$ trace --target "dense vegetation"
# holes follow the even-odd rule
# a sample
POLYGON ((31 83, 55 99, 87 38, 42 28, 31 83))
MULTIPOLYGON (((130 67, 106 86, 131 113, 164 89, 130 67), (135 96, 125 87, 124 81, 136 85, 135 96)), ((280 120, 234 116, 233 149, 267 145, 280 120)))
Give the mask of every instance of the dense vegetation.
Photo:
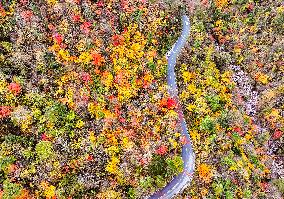
POLYGON ((180 55, 176 69, 178 77, 179 95, 196 155, 196 168, 192 183, 176 198, 283 198, 284 165, 283 161, 284 87, 283 40, 284 4, 279 0, 260 1, 256 0, 148 0, 3 0, 0 4, 0 198, 144 198, 165 186, 174 176, 183 171, 181 152, 183 141, 178 124, 175 101, 168 96, 166 81, 167 62, 165 55, 181 32, 181 14, 188 14, 191 22, 191 33, 187 45, 180 55))

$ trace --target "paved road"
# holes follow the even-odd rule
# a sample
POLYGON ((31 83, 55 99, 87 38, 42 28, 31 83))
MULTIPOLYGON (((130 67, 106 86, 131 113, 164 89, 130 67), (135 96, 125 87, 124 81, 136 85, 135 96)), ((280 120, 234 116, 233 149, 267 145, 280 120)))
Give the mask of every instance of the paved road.
POLYGON ((151 196, 150 199, 169 199, 180 192, 189 185, 192 179, 194 171, 195 163, 195 155, 193 150, 189 133, 186 124, 183 114, 181 105, 178 98, 178 91, 176 81, 176 77, 174 69, 176 64, 176 60, 181 51, 182 48, 185 44, 188 37, 190 33, 190 24, 189 19, 185 14, 182 18, 183 28, 181 36, 179 37, 177 41, 173 46, 171 50, 167 54, 168 66, 167 79, 167 83, 169 86, 169 91, 170 97, 174 99, 178 104, 177 110, 179 117, 179 122, 181 126, 182 134, 185 138, 186 142, 182 149, 182 156, 184 164, 184 171, 177 176, 164 188, 160 191, 151 196))

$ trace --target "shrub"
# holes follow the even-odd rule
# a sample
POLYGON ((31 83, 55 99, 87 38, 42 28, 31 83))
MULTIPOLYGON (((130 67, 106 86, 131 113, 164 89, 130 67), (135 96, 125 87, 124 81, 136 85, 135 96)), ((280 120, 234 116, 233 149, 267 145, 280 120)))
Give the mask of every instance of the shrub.
POLYGON ((201 122, 200 126, 200 130, 207 131, 210 133, 213 133, 215 130, 215 124, 211 117, 210 116, 206 116, 201 122))
POLYGON ((53 156, 53 150, 52 143, 48 141, 42 141, 37 144, 35 150, 36 148, 36 154, 40 161, 41 160, 45 160, 53 156))
POLYGON ((2 198, 5 199, 15 199, 19 196, 21 195, 22 187, 21 185, 14 183, 10 182, 9 180, 5 180, 3 183, 3 192, 4 190, 2 198))

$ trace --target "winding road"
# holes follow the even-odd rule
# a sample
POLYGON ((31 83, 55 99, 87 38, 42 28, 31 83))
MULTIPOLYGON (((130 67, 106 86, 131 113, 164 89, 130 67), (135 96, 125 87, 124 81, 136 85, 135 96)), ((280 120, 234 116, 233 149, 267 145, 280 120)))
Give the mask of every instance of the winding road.
POLYGON ((177 176, 165 187, 150 197, 150 199, 167 199, 171 198, 180 192, 189 185, 193 177, 194 170, 195 166, 195 156, 191 142, 190 136, 188 131, 182 110, 182 108, 178 98, 178 92, 175 73, 174 69, 176 64, 176 60, 186 42, 187 39, 190 33, 190 24, 189 19, 185 14, 182 17, 183 28, 181 36, 179 37, 177 41, 173 46, 171 50, 167 54, 168 65, 167 78, 167 83, 169 87, 168 91, 171 98, 173 98, 177 103, 177 108, 176 110, 178 114, 179 118, 179 123, 181 127, 181 132, 182 136, 184 136, 186 141, 182 149, 182 157, 184 164, 184 171, 177 176))

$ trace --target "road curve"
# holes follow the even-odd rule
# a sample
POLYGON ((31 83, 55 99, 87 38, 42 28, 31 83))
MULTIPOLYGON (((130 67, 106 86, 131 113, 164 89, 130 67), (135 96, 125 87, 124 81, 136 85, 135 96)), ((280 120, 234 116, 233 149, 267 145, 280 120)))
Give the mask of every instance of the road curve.
POLYGON ((165 187, 161 190, 157 192, 153 195, 148 198, 151 199, 169 199, 179 193, 190 184, 193 176, 195 164, 195 155, 192 146, 190 137, 185 120, 183 114, 181 105, 178 98, 178 93, 176 81, 176 77, 174 69, 176 64, 176 60, 181 50, 185 44, 188 37, 190 33, 190 24, 189 19, 185 14, 182 17, 183 28, 181 36, 179 37, 177 41, 173 46, 171 50, 167 54, 168 65, 167 78, 167 83, 169 87, 168 91, 171 98, 177 101, 177 108, 176 110, 178 114, 179 118, 179 123, 181 127, 181 133, 186 139, 185 145, 183 145, 182 152, 182 157, 184 164, 184 171, 177 176, 165 187))

